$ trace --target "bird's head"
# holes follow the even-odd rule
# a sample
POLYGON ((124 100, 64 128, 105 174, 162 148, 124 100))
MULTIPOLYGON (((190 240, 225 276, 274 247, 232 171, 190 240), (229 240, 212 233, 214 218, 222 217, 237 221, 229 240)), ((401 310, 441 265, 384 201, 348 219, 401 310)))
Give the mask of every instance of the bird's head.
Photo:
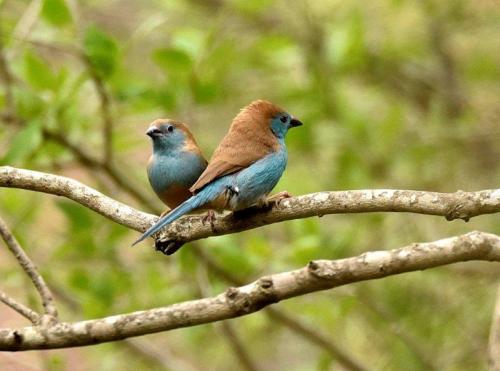
POLYGON ((182 149, 187 146, 197 145, 196 144, 193 137, 186 124, 170 119, 158 119, 152 122, 146 133, 152 140, 154 150, 169 150, 182 149))
POLYGON ((281 108, 265 100, 258 100, 251 103, 243 109, 235 119, 235 123, 238 123, 240 127, 244 125, 251 126, 256 126, 263 132, 267 132, 271 131, 273 135, 279 139, 284 138, 289 129, 294 127, 301 126, 303 123, 281 108))

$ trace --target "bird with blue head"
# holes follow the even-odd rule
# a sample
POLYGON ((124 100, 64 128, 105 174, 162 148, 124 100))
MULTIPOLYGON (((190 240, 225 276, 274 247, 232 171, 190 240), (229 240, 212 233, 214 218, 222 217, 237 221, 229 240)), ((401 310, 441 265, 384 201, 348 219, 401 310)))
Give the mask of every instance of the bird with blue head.
POLYGON ((260 205, 267 204, 267 196, 278 182, 284 171, 287 163, 287 151, 285 143, 285 137, 289 129, 302 125, 300 121, 281 108, 267 101, 257 100, 245 107, 241 111, 234 119, 228 132, 215 151, 207 167, 190 189, 192 196, 161 218, 140 237, 134 244, 142 241, 187 213, 206 205, 221 210, 238 211, 254 205, 260 205))
POLYGON ((151 139, 153 150, 152 154, 148 162, 147 171, 149 181, 154 191, 157 195, 170 209, 174 209, 187 199, 192 195, 189 189, 199 177, 205 169, 207 165, 207 161, 204 157, 187 125, 178 121, 167 119, 158 119, 151 123, 146 133, 151 139))

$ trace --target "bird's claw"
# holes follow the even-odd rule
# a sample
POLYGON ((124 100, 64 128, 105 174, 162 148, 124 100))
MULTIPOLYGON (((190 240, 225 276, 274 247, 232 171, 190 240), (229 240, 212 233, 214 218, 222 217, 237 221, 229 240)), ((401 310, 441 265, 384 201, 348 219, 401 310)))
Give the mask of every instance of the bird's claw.
POLYGON ((155 241, 155 251, 158 251, 163 253, 163 254, 168 256, 173 254, 178 250, 184 245, 184 242, 175 240, 170 240, 162 241, 159 240, 155 241))
POLYGON ((266 203, 269 204, 273 204, 277 206, 279 206, 281 202, 285 199, 293 197, 288 191, 282 191, 278 193, 271 196, 266 199, 266 203))
POLYGON ((214 232, 215 228, 215 227, 214 223, 216 219, 216 216, 215 211, 210 209, 210 210, 207 211, 206 215, 202 217, 202 224, 205 225, 206 223, 210 223, 211 228, 214 232))

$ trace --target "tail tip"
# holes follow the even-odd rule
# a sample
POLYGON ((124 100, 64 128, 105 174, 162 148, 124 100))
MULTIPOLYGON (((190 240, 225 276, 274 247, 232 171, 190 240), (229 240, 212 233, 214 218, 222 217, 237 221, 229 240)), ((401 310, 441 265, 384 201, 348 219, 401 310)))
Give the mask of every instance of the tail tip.
POLYGON ((142 235, 144 236, 142 236, 134 242, 132 243, 131 247, 132 247, 143 241, 146 237, 147 236, 142 235))

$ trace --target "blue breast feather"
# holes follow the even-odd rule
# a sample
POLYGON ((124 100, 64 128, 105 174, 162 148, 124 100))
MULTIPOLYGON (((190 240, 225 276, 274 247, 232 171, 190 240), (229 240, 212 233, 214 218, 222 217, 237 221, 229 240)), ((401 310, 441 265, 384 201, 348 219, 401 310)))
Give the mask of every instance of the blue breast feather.
POLYGON ((206 163, 197 155, 190 152, 176 152, 178 153, 159 154, 155 154, 151 163, 148 169, 148 177, 152 187, 156 193, 161 193, 166 191, 173 185, 180 185, 189 188, 196 180, 203 171, 206 163))

